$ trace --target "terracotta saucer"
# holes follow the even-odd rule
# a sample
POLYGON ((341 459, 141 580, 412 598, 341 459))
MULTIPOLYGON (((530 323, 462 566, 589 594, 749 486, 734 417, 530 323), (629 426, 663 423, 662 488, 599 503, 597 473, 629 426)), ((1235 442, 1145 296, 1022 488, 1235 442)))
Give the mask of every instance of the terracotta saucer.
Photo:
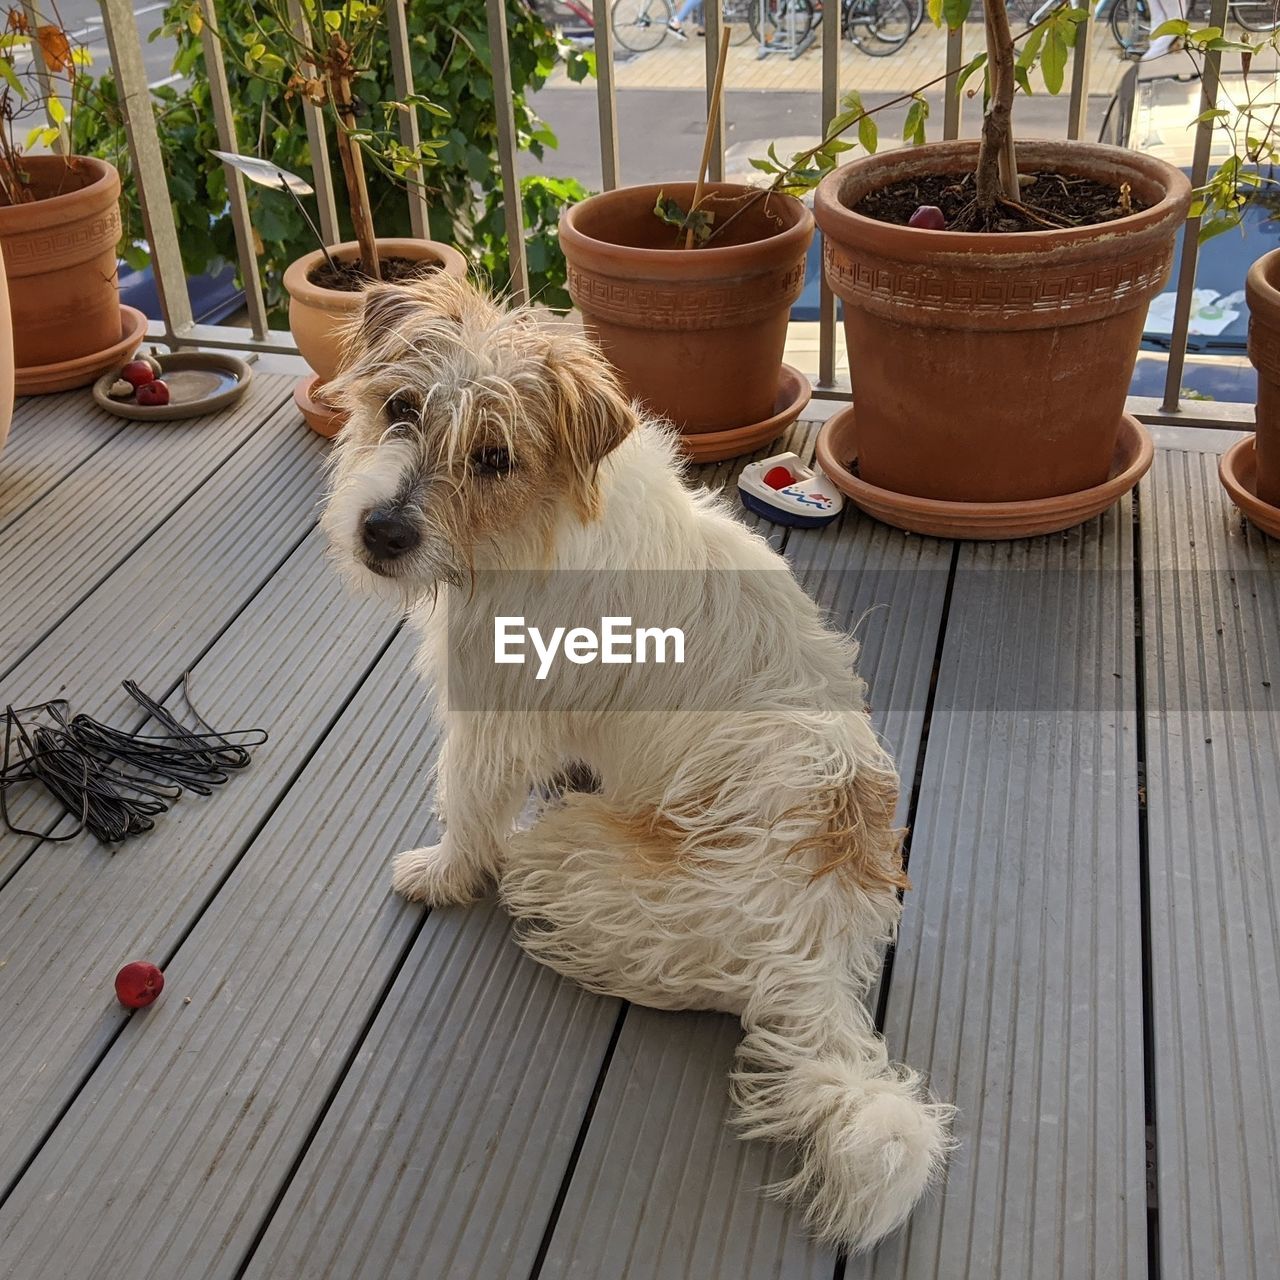
POLYGON ((15 391, 17 396, 46 394, 89 386, 105 373, 119 369, 136 351, 145 337, 147 318, 140 310, 121 304, 121 339, 108 348, 71 360, 46 365, 18 368, 15 372, 15 391))
POLYGON ((1255 436, 1251 434, 1238 441, 1222 458, 1219 469, 1220 480, 1234 504, 1251 524, 1272 538, 1280 538, 1280 507, 1273 506, 1259 498, 1256 491, 1256 465, 1255 436))
POLYGON ((1002 540, 1047 534, 1070 528, 1108 509, 1140 480, 1153 463, 1154 445, 1148 432, 1135 418, 1123 414, 1110 478, 1102 484, 1069 494, 1042 499, 989 503, 936 500, 901 494, 866 483, 849 470, 849 461, 857 455, 854 410, 851 406, 832 417, 821 427, 816 444, 817 460, 836 486, 867 514, 895 527, 930 536, 971 540, 1002 540))
POLYGON ((811 399, 812 389, 808 378, 796 369, 784 363, 781 370, 774 414, 769 418, 748 426, 715 432, 681 433, 682 451, 692 460, 701 463, 727 460, 750 452, 781 435, 796 419, 811 399))
POLYGON ((336 436, 345 422, 345 415, 329 406, 317 394, 317 387, 320 382, 319 375, 312 373, 301 379, 294 385, 293 398, 295 405, 302 414, 310 428, 322 437, 330 439, 336 436))
POLYGON ((244 393, 252 377, 251 366, 237 357, 223 353, 193 351, 159 354, 154 357, 162 367, 160 377, 170 389, 170 400, 166 405, 143 406, 134 399, 120 400, 109 397, 110 388, 119 377, 119 370, 113 370, 98 379, 93 388, 94 400, 106 411, 120 417, 142 422, 171 421, 210 414, 230 406, 244 393))

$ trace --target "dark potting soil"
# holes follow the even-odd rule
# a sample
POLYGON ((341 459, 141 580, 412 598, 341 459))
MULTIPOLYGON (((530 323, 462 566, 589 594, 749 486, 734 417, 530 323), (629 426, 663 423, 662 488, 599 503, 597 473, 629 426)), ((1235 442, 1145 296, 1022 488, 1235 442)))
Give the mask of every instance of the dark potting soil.
MULTIPOLYGON (((324 260, 308 274, 308 280, 319 287, 346 292, 360 292, 372 281, 360 262, 336 262, 333 268, 324 260)), ((433 274, 440 269, 436 263, 393 256, 384 256, 379 259, 382 282, 387 283, 407 283, 433 274)))
POLYGON ((858 213, 884 222, 906 225, 918 207, 931 204, 942 210, 949 230, 1011 233, 1057 229, 1105 223, 1149 207, 1127 191, 1086 178, 1044 173, 1021 175, 1021 202, 1001 201, 992 215, 984 216, 976 203, 974 174, 928 174, 871 192, 853 210, 858 213))

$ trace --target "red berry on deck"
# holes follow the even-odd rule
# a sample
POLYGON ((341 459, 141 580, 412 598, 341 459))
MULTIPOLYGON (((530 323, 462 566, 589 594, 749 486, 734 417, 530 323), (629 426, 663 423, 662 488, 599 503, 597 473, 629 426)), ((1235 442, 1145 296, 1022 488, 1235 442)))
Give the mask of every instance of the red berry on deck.
POLYGON ((780 490, 791 484, 795 478, 783 465, 772 467, 763 477, 764 484, 773 489, 780 490))
POLYGON ((136 400, 139 405, 150 407, 167 405, 170 401, 170 392, 166 383, 161 380, 156 380, 139 385, 136 390, 136 400))
POLYGON ((936 230, 945 230, 947 226, 946 218, 940 209, 936 206, 924 205, 918 207, 909 218, 907 225, 918 228, 936 230))
POLYGON ((115 980, 116 995, 121 1004, 129 1008, 140 1008, 148 1006, 158 998, 164 986, 164 976, 161 970, 152 963, 139 961, 127 964, 117 974, 115 980))
POLYGON ((147 361, 139 359, 126 364, 119 375, 136 389, 155 380, 156 374, 147 361))

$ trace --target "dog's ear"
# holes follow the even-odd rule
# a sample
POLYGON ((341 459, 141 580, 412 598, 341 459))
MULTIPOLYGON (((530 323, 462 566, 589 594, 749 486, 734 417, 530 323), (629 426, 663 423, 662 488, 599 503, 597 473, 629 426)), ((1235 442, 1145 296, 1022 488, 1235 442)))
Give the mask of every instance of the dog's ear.
POLYGON ((359 336, 369 345, 373 345, 400 326, 408 316, 414 303, 411 291, 399 285, 380 283, 368 285, 363 291, 361 316, 358 327, 359 336))
POLYGON ((599 515, 597 473, 600 462, 619 446, 637 425, 636 412, 613 371, 599 351, 585 339, 567 338, 551 347, 546 356, 546 368, 555 388, 557 411, 554 427, 560 451, 568 464, 572 488, 571 497, 584 523, 599 515))
POLYGON ((461 325, 467 307, 481 305, 486 299, 468 281, 451 276, 440 270, 405 284, 374 283, 364 288, 362 312, 358 327, 361 335, 367 343, 372 344, 406 326, 411 319, 420 325, 424 319, 443 321, 452 326, 461 325))

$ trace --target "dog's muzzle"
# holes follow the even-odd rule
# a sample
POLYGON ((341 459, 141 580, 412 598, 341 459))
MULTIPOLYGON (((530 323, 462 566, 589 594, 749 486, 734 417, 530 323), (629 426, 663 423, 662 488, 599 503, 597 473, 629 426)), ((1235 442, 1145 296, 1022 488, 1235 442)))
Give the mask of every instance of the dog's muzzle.
POLYGON ((388 564, 405 557, 420 545, 422 537, 418 524, 402 507, 391 503, 370 509, 364 514, 360 529, 361 541, 366 552, 373 561, 388 564))

